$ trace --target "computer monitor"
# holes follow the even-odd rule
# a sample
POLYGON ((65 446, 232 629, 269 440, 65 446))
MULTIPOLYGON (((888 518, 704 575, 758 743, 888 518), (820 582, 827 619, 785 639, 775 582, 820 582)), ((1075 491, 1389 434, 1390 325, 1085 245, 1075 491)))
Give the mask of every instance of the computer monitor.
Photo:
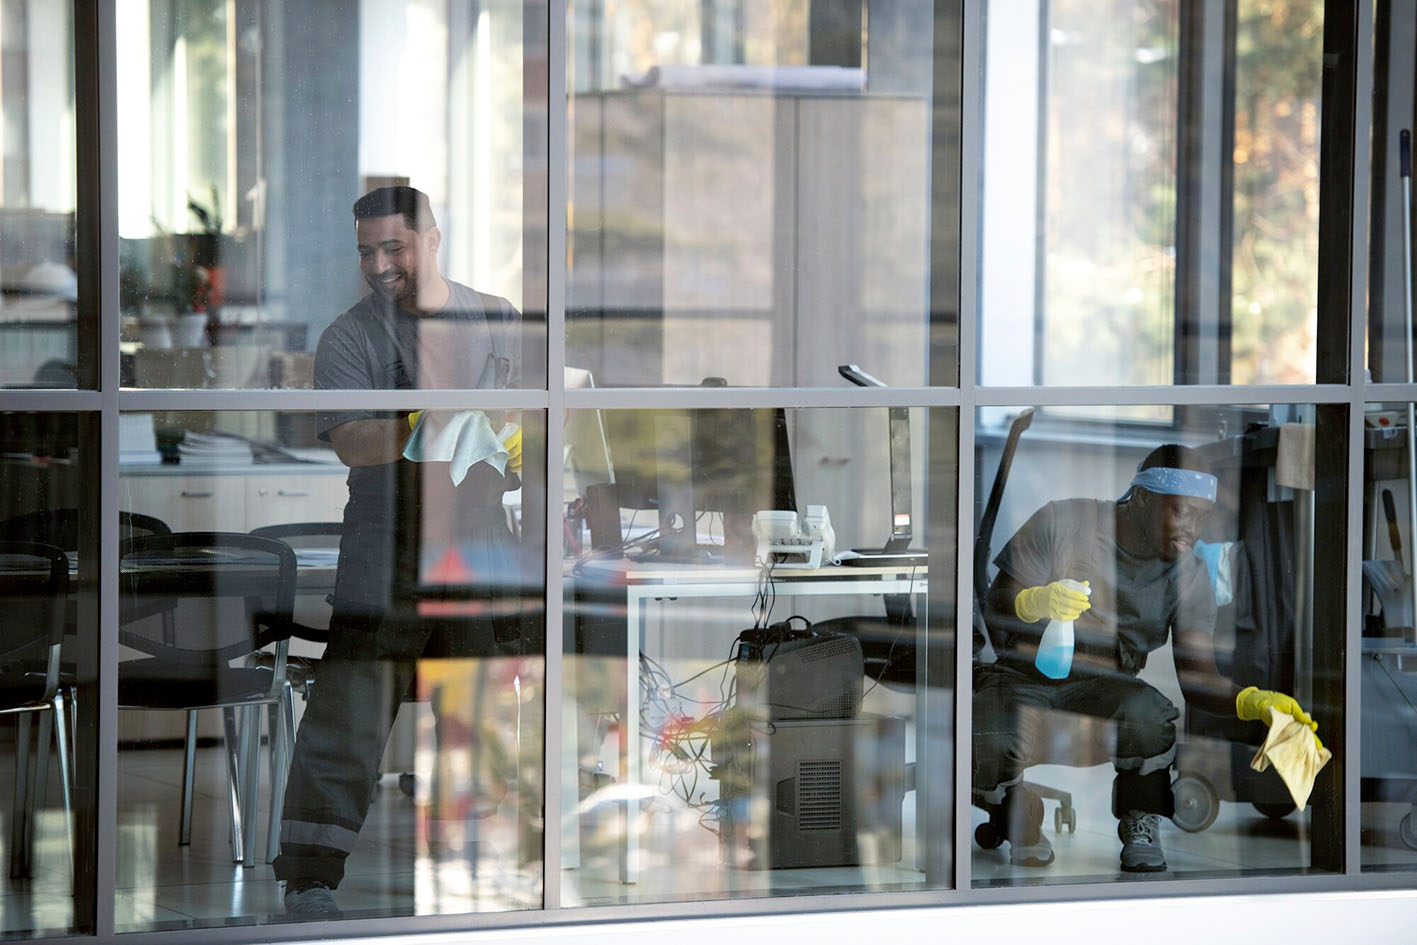
MULTIPOLYGON (((566 411, 563 491, 568 501, 573 497, 587 497, 591 487, 614 482, 614 474, 602 414, 599 409, 583 408, 566 411)), ((566 366, 564 376, 566 389, 595 388, 594 379, 589 370, 566 366)))
POLYGON ((785 410, 736 408, 728 409, 630 409, 604 412, 604 421, 615 478, 616 501, 621 508, 656 510, 659 522, 654 548, 663 559, 702 560, 708 551, 751 560, 753 545, 750 526, 755 512, 764 509, 797 509, 785 410), (701 516, 716 513, 718 517, 704 521, 701 516))
POLYGON ((888 413, 890 486, 891 490, 891 532, 884 549, 887 553, 907 550, 912 540, 912 502, 910 421, 908 407, 889 407, 888 413))
MULTIPOLYGON (((911 445, 909 409, 904 407, 888 407, 888 434, 890 490, 890 530, 889 537, 880 553, 895 554, 907 551, 913 537, 912 516, 911 445)), ((858 386, 885 387, 885 383, 854 364, 838 366, 839 374, 858 386)))

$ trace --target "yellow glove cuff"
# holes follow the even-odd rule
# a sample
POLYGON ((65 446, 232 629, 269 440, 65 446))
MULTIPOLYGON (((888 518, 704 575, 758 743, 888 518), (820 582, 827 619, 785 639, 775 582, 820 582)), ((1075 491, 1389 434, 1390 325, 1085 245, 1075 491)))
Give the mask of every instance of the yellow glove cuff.
POLYGON ((1235 699, 1235 709, 1237 718, 1241 720, 1258 720, 1258 716, 1247 715, 1247 702, 1252 693, 1258 692, 1258 687, 1251 685, 1241 690, 1237 695, 1235 699))
POLYGON ((410 430, 414 429, 421 418, 423 412, 421 409, 408 414, 407 420, 410 430))
POLYGON ((1016 616, 1021 620, 1027 623, 1034 623, 1047 616, 1047 604, 1048 590, 1046 586, 1039 586, 1023 589, 1016 595, 1014 606, 1016 616))
POLYGON ((508 453, 507 470, 514 473, 520 473, 522 466, 522 450, 523 436, 521 427, 518 425, 500 441, 508 453))

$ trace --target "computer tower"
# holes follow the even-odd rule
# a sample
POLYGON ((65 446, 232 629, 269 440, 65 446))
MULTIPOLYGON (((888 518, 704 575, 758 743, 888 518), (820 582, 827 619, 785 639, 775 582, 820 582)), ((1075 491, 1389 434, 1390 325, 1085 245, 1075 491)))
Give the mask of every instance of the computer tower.
POLYGON ((898 862, 902 847, 902 804, 906 787, 905 724, 900 717, 864 716, 847 719, 763 720, 732 712, 710 741, 715 777, 720 786, 721 841, 726 859, 733 865, 753 869, 866 865, 898 862))
POLYGON ((735 657, 735 707, 752 717, 773 719, 848 718, 855 716, 861 705, 864 664, 860 641, 854 636, 776 624, 765 629, 744 630, 739 636, 735 657))

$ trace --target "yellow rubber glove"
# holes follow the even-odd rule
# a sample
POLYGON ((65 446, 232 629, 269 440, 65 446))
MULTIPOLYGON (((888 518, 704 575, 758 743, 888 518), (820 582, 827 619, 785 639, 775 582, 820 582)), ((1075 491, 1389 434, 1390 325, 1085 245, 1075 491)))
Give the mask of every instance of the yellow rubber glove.
POLYGON ((509 452, 506 467, 507 472, 520 474, 523 468, 522 455, 522 428, 518 425, 512 428, 510 432, 500 438, 501 445, 509 452))
POLYGON ((414 429, 416 426, 423 413, 421 409, 408 414, 407 420, 410 430, 414 429))
POLYGON ((1293 697, 1275 691, 1261 690, 1254 686, 1249 686, 1238 693, 1235 701, 1237 717, 1242 720, 1260 721, 1268 724, 1270 720, 1269 709, 1271 708, 1288 715, 1309 727, 1311 731, 1317 731, 1318 726, 1293 697))
MULTIPOLYGON (((1055 581, 1046 585, 1027 588, 1019 592, 1015 599, 1015 611, 1020 620, 1032 623, 1045 619, 1074 620, 1091 607, 1088 594, 1071 589, 1061 581, 1055 581)), ((1083 582, 1084 587, 1090 587, 1089 582, 1083 582)))

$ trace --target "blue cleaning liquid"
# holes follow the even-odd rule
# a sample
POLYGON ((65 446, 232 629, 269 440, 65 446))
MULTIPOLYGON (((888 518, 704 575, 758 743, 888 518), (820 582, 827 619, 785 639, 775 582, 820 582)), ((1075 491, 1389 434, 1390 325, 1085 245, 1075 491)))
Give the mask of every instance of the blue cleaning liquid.
POLYGON ((1074 626, 1072 621, 1055 620, 1050 621, 1041 640, 1035 659, 1035 667, 1045 676, 1052 679, 1064 679, 1069 675, 1074 653, 1074 626))
MULTIPOLYGON (((1042 637, 1035 658, 1035 667, 1046 677, 1057 680, 1064 679, 1069 675, 1074 653, 1074 621, 1051 619, 1048 624, 1042 637)), ((1063 583, 1071 588, 1086 594, 1090 594, 1089 587, 1079 582, 1065 579, 1063 583)))

